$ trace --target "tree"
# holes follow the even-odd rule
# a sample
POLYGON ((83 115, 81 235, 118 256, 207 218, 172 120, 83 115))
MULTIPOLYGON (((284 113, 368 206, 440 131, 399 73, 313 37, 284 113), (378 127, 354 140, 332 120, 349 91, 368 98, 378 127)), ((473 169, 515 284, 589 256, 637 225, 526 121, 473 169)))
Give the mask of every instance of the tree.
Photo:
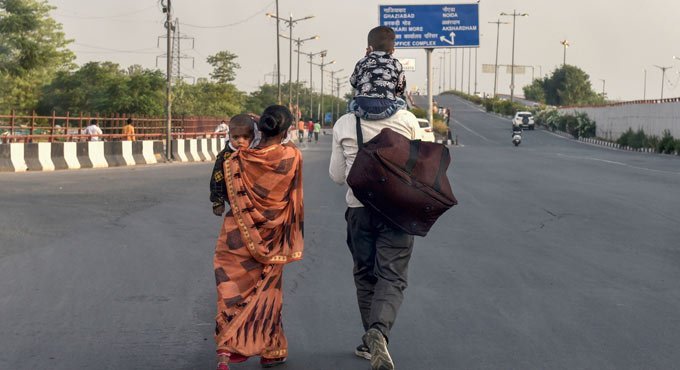
POLYGON ((194 85, 187 84, 182 82, 177 85, 174 93, 173 108, 175 113, 179 115, 192 116, 208 116, 219 117, 232 116, 244 112, 245 94, 237 89, 233 84, 225 84, 201 81, 194 85))
POLYGON ((594 91, 589 80, 589 75, 576 66, 564 65, 556 70, 552 73, 550 78, 544 81, 545 100, 547 104, 559 106, 570 105, 597 104, 604 102, 603 98, 594 91))
POLYGON ((49 12, 55 8, 40 0, 0 0, 0 110, 16 109, 21 110, 27 110, 34 109, 37 104, 41 87, 52 80, 58 71, 68 70, 73 67, 74 54, 66 47, 72 41, 66 39, 61 26, 49 16, 49 12))
POLYGON ((208 57, 207 62, 213 66, 213 71, 210 75, 212 79, 219 83, 224 84, 234 81, 236 76, 236 69, 240 68, 239 64, 235 62, 237 55, 225 50, 226 51, 221 51, 214 55, 208 57))
POLYGON ((61 114, 66 112, 117 113, 156 115, 162 115, 164 111, 164 96, 165 78, 159 70, 146 70, 138 66, 133 66, 125 70, 121 69, 118 64, 110 62, 89 62, 74 72, 60 71, 52 82, 43 88, 43 93, 37 110, 42 114, 49 114, 53 109, 61 114))
POLYGON ((537 79, 533 80, 532 84, 523 88, 525 98, 532 101, 543 103, 545 103, 545 86, 547 79, 537 79))

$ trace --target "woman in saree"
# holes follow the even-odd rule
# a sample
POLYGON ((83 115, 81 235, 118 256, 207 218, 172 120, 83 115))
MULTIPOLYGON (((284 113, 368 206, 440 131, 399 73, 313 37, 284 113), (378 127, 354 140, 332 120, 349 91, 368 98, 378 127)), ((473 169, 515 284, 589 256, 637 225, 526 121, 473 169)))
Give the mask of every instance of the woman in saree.
POLYGON ((287 343, 282 324, 282 275, 285 264, 302 259, 303 251, 303 211, 302 160, 300 151, 293 145, 281 144, 295 118, 285 106, 274 105, 265 109, 257 125, 262 137, 259 145, 250 149, 239 149, 224 160, 224 176, 230 209, 226 214, 216 246, 214 267, 217 289, 216 341, 218 358, 217 370, 228 370, 230 364, 242 362, 253 356, 259 356, 262 367, 270 367, 285 363, 287 356, 287 343))

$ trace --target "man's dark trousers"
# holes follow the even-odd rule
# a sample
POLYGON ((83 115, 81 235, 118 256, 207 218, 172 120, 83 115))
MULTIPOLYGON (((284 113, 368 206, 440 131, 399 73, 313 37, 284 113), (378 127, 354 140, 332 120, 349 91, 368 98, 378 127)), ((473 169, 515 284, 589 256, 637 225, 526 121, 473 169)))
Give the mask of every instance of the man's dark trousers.
POLYGON ((393 227, 378 214, 367 208, 347 208, 345 216, 347 223, 347 242, 354 261, 353 273, 357 292, 357 297, 363 325, 365 330, 375 328, 379 330, 388 338, 403 299, 403 292, 407 286, 407 275, 408 265, 413 248, 414 240, 413 236, 393 227))

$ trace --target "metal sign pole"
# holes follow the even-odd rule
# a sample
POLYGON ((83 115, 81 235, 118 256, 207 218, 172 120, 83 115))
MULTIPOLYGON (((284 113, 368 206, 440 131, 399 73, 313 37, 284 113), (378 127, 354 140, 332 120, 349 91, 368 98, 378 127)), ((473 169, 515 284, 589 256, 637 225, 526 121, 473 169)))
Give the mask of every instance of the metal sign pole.
POLYGON ((434 50, 433 48, 425 49, 426 53, 427 75, 427 86, 428 104, 428 108, 427 117, 430 124, 433 124, 433 102, 432 79, 432 54, 434 50))

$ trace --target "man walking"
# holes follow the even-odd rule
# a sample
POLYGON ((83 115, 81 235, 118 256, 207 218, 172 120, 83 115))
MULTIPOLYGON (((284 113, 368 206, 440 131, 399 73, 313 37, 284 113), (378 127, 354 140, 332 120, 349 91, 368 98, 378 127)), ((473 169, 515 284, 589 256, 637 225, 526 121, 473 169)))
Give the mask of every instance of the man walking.
MULTIPOLYGON (((345 215, 347 226, 347 243, 353 258, 354 265, 353 272, 357 295, 358 304, 365 333, 362 339, 363 343, 356 348, 355 355, 371 360, 371 365, 374 370, 393 370, 394 366, 387 347, 391 330, 403 299, 403 292, 407 286, 407 270, 413 247, 414 237, 391 225, 383 216, 364 206, 353 194, 349 188, 346 195, 347 208, 345 215)), ((356 157, 358 149, 356 124, 357 116, 352 112, 340 117, 333 128, 333 140, 329 173, 332 180, 340 185, 344 184, 356 157)), ((419 126, 417 119, 410 111, 400 109, 387 118, 376 120, 360 120, 364 142, 368 141, 380 133, 383 128, 389 128, 411 140, 416 139, 419 126)), ((377 27, 369 33, 369 48, 382 41, 394 44, 394 32, 386 27, 377 27)))

